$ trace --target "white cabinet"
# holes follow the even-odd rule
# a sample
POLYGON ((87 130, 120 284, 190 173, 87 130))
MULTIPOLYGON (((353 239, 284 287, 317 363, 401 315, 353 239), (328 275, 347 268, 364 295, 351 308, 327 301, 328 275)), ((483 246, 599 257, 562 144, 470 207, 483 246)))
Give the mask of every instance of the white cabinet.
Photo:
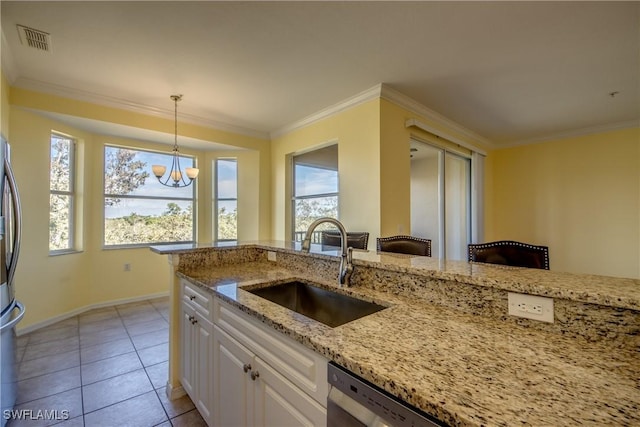
POLYGON ((251 380, 249 376, 250 365, 254 355, 218 327, 214 326, 214 356, 213 381, 214 387, 213 426, 248 426, 253 425, 252 416, 248 409, 253 407, 253 394, 251 380))
POLYGON ((257 378, 254 389, 255 394, 254 401, 254 423, 258 426, 270 426, 274 427, 287 426, 326 426, 326 403, 321 405, 289 381, 257 356, 254 361, 254 374, 257 378))
POLYGON ((225 302, 215 299, 213 308, 214 328, 214 354, 213 425, 222 427, 233 426, 326 426, 326 400, 328 391, 326 359, 292 339, 263 324, 245 313, 225 302))
POLYGON ((326 400, 328 391, 327 374, 327 360, 299 343, 267 326, 228 303, 222 301, 187 281, 182 279, 181 354, 180 376, 182 384, 208 425, 224 427, 241 426, 326 426, 326 400))
POLYGON ((213 325, 211 321, 211 296, 197 289, 187 282, 183 280, 183 288, 181 327, 181 370, 180 375, 182 386, 190 397, 207 423, 211 425, 212 394, 213 342, 213 325))
POLYGON ((214 326, 214 425, 219 426, 326 426, 326 409, 279 373, 263 360, 217 326, 214 326))

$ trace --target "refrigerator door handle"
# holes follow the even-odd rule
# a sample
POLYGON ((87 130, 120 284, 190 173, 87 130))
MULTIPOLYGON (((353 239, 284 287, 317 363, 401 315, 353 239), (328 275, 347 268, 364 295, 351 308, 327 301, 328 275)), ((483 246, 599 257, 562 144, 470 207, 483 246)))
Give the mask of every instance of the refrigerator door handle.
POLYGON ((13 247, 11 263, 8 270, 7 281, 9 283, 13 283, 13 277, 15 273, 20 248, 21 234, 21 205, 14 175, 9 162, 6 156, 4 164, 7 181, 11 195, 13 207, 15 230, 14 247, 13 247))
POLYGON ((16 317, 6 324, 0 327, 0 331, 6 329, 10 329, 16 325, 23 317, 25 313, 25 308, 23 304, 16 300, 15 303, 15 308, 19 308, 20 312, 16 317))

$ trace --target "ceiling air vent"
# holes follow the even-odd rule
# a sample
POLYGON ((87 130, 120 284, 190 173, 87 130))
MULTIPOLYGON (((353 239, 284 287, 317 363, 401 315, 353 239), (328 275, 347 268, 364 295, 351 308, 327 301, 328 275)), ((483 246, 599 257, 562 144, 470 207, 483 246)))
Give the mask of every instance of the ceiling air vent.
POLYGON ((51 52, 51 38, 50 34, 42 31, 20 25, 17 25, 18 30, 22 44, 42 51, 51 52))

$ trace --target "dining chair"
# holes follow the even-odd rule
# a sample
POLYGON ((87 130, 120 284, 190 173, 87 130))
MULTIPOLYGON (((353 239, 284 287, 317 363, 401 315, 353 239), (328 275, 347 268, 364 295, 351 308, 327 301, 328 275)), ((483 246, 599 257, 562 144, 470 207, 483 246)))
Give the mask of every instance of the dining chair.
MULTIPOLYGON (((367 249, 369 234, 368 232, 347 232, 347 246, 357 249, 367 249)), ((339 231, 321 231, 321 243, 323 251, 326 247, 339 248, 341 247, 341 237, 339 231)))
POLYGON ((426 256, 431 256, 431 240, 412 236, 402 235, 398 235, 396 236, 384 237, 376 239, 377 247, 377 252, 390 252, 426 256))
POLYGON ((549 251, 547 246, 541 246, 509 240, 496 241, 478 244, 468 244, 468 261, 497 264, 512 266, 544 269, 549 270, 549 251))

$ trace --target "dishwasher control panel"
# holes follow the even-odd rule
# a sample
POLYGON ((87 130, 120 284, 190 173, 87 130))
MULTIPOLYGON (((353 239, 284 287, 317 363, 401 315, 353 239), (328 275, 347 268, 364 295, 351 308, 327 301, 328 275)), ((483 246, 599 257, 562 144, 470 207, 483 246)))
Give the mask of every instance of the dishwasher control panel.
MULTIPOLYGON (((353 374, 335 363, 330 362, 328 366, 328 381, 330 386, 339 390, 342 395, 336 399, 347 400, 351 399, 359 404, 359 408, 351 402, 333 402, 359 419, 363 426, 372 425, 379 425, 380 418, 387 425, 395 427, 441 427, 445 425, 437 422, 422 412, 353 374), (371 411, 368 415, 365 410, 371 411)), ((328 398, 332 400, 332 392, 328 398)))

